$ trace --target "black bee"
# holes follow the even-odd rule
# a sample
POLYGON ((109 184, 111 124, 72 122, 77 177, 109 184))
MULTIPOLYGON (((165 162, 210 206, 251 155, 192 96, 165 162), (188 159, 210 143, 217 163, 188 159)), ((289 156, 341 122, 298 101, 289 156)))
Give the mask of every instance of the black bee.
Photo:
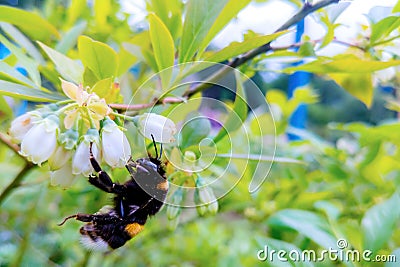
POLYGON ((160 210, 166 197, 168 190, 168 184, 163 166, 160 160, 162 152, 158 155, 156 144, 153 137, 153 143, 155 147, 156 157, 141 158, 134 161, 130 158, 127 163, 126 167, 130 174, 130 180, 122 184, 112 182, 109 175, 103 171, 93 155, 91 145, 90 148, 90 161, 93 168, 98 175, 91 174, 88 180, 91 184, 108 193, 114 193, 114 206, 105 206, 94 214, 84 214, 80 213, 66 217, 63 222, 58 225, 62 226, 69 219, 74 218, 79 221, 86 222, 86 224, 80 228, 81 242, 87 249, 101 251, 107 251, 121 247, 128 241, 142 231, 149 216, 154 215, 160 210))

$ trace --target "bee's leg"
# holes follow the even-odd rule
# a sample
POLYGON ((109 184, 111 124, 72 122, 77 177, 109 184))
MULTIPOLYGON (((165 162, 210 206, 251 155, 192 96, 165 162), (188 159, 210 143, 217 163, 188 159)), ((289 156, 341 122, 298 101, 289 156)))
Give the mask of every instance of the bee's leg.
POLYGON ((106 172, 102 170, 100 165, 95 158, 92 152, 92 143, 90 143, 90 161, 93 168, 98 174, 98 176, 94 175, 90 175, 89 178, 89 182, 93 185, 106 192, 111 193, 121 194, 125 191, 125 187, 124 186, 117 183, 112 182, 111 178, 110 177, 106 172))
POLYGON ((117 221, 121 220, 121 219, 115 216, 112 216, 108 214, 85 214, 79 213, 67 217, 59 224, 57 225, 61 226, 68 220, 73 218, 79 221, 85 222, 89 222, 100 223, 100 224, 117 222, 117 221))

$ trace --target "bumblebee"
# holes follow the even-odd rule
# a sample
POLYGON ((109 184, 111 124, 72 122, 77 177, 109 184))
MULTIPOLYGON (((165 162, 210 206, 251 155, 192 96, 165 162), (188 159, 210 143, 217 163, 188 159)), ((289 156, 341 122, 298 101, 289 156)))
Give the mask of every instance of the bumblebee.
POLYGON ((148 217, 156 214, 162 206, 166 197, 168 190, 168 183, 165 175, 165 171, 161 161, 162 147, 159 156, 158 154, 156 144, 153 137, 153 142, 156 153, 156 157, 141 158, 136 160, 129 159, 125 166, 130 174, 130 180, 122 184, 113 182, 94 157, 92 151, 92 146, 90 146, 90 161, 93 168, 97 174, 90 175, 88 179, 89 183, 103 191, 114 194, 114 206, 107 205, 94 214, 85 214, 79 213, 66 217, 58 226, 62 225, 68 220, 73 218, 79 221, 86 222, 86 224, 80 228, 81 242, 86 249, 106 252, 120 247, 143 230, 148 217))

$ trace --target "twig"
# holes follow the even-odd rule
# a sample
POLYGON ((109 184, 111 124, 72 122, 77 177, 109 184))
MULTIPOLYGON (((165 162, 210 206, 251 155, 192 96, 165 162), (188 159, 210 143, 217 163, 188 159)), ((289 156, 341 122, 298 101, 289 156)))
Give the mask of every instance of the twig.
MULTIPOLYGON (((257 56, 270 50, 271 50, 270 42, 259 47, 247 52, 240 56, 239 56, 232 60, 218 71, 212 75, 208 77, 205 81, 198 85, 188 90, 182 95, 182 99, 178 98, 175 98, 176 101, 165 101, 168 99, 156 99, 152 102, 148 104, 138 104, 134 105, 120 104, 110 104, 110 107, 119 110, 129 110, 133 111, 138 110, 149 108, 155 105, 170 103, 178 103, 183 102, 189 98, 197 93, 202 91, 208 88, 213 84, 226 75, 232 68, 236 68, 257 56)), ((319 9, 335 3, 337 3, 341 0, 322 0, 315 4, 311 4, 307 1, 297 13, 279 28, 275 32, 279 32, 287 29, 296 24, 302 20, 308 15, 319 9)))
POLYGON ((170 97, 166 97, 164 98, 156 99, 149 103, 141 104, 135 104, 131 105, 125 104, 109 104, 110 107, 117 110, 123 110, 136 111, 145 109, 150 108, 156 105, 162 104, 166 104, 181 103, 186 101, 187 99, 186 97, 182 98, 170 97))
POLYGON ((339 44, 350 47, 356 48, 361 50, 365 52, 367 49, 356 44, 349 43, 341 40, 336 39, 335 37, 333 40, 333 42, 334 42, 338 44, 339 44))
POLYGON ((112 109, 119 110, 126 110, 135 111, 149 108, 155 105, 158 102, 150 102, 152 103, 139 104, 135 104, 131 105, 127 104, 109 104, 109 105, 112 109))
POLYGON ((11 138, 7 135, 3 133, 0 132, 0 141, 4 143, 4 144, 12 150, 23 159, 26 161, 26 158, 19 154, 20 148, 19 146, 11 142, 11 138))
POLYGON ((35 165, 34 166, 31 162, 27 162, 24 167, 17 175, 14 179, 4 190, 0 195, 0 206, 1 206, 3 202, 10 193, 20 185, 22 180, 25 176, 35 165))
MULTIPOLYGON (((189 97, 193 95, 210 87, 210 82, 217 80, 222 77, 229 72, 231 68, 235 68, 243 64, 257 56, 270 50, 271 46, 270 47, 271 41, 242 55, 234 59, 227 65, 222 68, 203 83, 195 87, 190 89, 183 94, 183 96, 189 97)), ((324 0, 319 2, 314 5, 306 2, 300 10, 291 18, 279 28, 275 32, 279 32, 287 29, 296 24, 302 20, 308 15, 321 8, 325 7, 334 3, 337 3, 341 0, 324 0)))
POLYGON ((11 138, 5 134, 0 132, 0 141, 2 142, 8 147, 12 150, 21 158, 26 162, 24 167, 17 175, 14 179, 3 191, 0 195, 0 206, 8 195, 21 184, 21 182, 26 174, 32 169, 35 165, 30 162, 24 157, 20 154, 19 153, 20 149, 19 146, 11 142, 11 138))

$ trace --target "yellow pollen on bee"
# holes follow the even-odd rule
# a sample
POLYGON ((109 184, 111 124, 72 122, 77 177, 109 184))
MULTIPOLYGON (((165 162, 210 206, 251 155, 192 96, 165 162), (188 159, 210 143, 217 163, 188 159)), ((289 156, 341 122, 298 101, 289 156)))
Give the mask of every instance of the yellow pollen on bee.
POLYGON ((126 225, 125 230, 129 235, 130 237, 134 237, 135 236, 139 233, 144 229, 144 225, 141 225, 137 223, 134 223, 126 225))
POLYGON ((168 190, 169 186, 167 181, 162 181, 164 182, 159 183, 156 188, 160 190, 164 190, 164 191, 168 190))

